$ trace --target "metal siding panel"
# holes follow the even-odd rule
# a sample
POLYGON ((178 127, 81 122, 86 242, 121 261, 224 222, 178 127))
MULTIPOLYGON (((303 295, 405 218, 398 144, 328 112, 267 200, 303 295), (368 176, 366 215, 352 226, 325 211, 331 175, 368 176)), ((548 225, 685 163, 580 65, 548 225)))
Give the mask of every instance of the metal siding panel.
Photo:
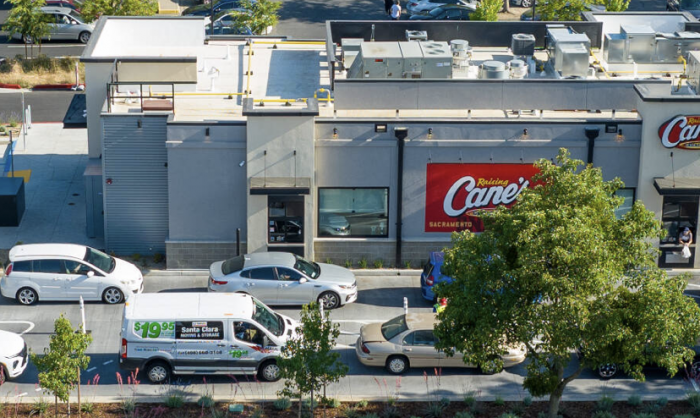
POLYGON ((542 82, 526 80, 520 81, 510 80, 504 83, 504 90, 503 94, 504 102, 504 109, 550 109, 555 110, 586 109, 586 85, 585 81, 577 82, 572 82, 542 81, 542 82))
POLYGON ((165 144, 167 137, 167 115, 145 117, 141 115, 133 116, 109 116, 103 118, 103 159, 104 179, 112 179, 112 185, 105 185, 105 238, 107 249, 120 254, 149 254, 165 252, 165 240, 168 234, 168 215, 167 154, 165 144), (138 129, 137 120, 142 121, 142 127, 138 129))

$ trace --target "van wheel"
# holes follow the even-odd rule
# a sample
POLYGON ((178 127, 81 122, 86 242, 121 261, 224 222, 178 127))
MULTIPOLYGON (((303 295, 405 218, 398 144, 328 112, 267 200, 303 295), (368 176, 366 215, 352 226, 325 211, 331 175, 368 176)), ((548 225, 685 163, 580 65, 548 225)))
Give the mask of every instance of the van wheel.
POLYGON ((280 378, 280 368, 273 359, 264 363, 259 367, 258 374, 258 378, 263 381, 272 382, 278 381, 280 378))
POLYGON ((103 301, 108 304, 116 304, 120 303, 124 301, 124 296, 122 292, 118 289, 113 287, 110 287, 105 290, 103 294, 103 301))
POLYGON ((162 361, 156 361, 148 364, 146 368, 146 374, 148 379, 153 383, 157 384, 166 382, 170 380, 170 375, 171 373, 170 366, 166 363, 162 361))
POLYGON ((32 305, 38 301, 38 297, 37 293, 33 289, 28 287, 24 287, 19 290, 16 296, 18 302, 24 305, 32 305))

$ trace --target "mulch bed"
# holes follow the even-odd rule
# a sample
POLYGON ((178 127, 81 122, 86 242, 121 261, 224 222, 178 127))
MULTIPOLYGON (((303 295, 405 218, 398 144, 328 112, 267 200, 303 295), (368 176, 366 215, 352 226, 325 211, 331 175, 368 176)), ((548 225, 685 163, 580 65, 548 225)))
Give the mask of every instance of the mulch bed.
MULTIPOLYGON (((246 403, 243 414, 227 413, 228 403, 217 403, 216 408, 221 414, 212 414, 211 409, 199 407, 195 404, 186 404, 180 408, 168 408, 162 404, 138 404, 136 412, 132 414, 125 414, 119 404, 94 404, 92 414, 83 413, 82 418, 221 418, 238 416, 242 418, 297 418, 297 402, 293 403, 292 408, 285 411, 277 411, 270 402, 255 404, 246 403), (258 413, 254 412, 256 408, 262 408, 258 413)), ((441 418, 452 418, 459 412, 468 411, 478 418, 497 418, 510 411, 522 418, 538 418, 539 413, 548 411, 548 402, 534 402, 526 408, 521 402, 505 402, 502 406, 492 402, 478 402, 471 409, 461 402, 452 402, 444 409, 441 418)), ((365 407, 359 407, 355 404, 348 403, 338 408, 330 408, 325 410, 325 418, 363 418, 370 413, 380 418, 387 416, 384 412, 388 404, 371 402, 365 407), (354 409, 355 415, 347 414, 348 407, 354 409)), ((52 418, 54 414, 54 404, 47 399, 48 407, 42 415, 37 409, 37 404, 27 403, 0 403, 0 418, 52 418)), ((596 402, 565 402, 560 403, 560 413, 563 418, 590 418, 596 410, 596 402)), ((426 417, 428 403, 420 402, 399 402, 394 405, 398 411, 398 415, 391 415, 392 418, 426 417)), ((672 418, 677 415, 689 414, 693 416, 693 409, 686 401, 670 401, 664 406, 659 408, 654 415, 658 418, 672 418)), ((611 413, 617 418, 625 418, 648 411, 653 402, 645 402, 639 406, 631 406, 624 402, 615 402, 611 413)), ((320 406, 315 410, 314 418, 324 418, 324 409, 320 406)), ((66 405, 59 404, 59 416, 63 418, 67 416, 66 405)), ((72 417, 78 417, 76 404, 71 407, 72 417)))

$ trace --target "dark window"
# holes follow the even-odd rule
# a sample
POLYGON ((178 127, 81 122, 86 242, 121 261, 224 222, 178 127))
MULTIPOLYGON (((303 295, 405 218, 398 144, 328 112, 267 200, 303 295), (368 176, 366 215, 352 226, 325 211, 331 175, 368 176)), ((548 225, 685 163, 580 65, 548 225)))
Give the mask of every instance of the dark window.
POLYGON ((277 271, 279 281, 280 280, 293 281, 297 281, 303 277, 302 274, 294 270, 286 268, 279 268, 278 266, 277 271))
POLYGON ((410 333, 404 337, 403 341, 403 345, 413 345, 414 343, 414 333, 410 333))
POLYGON ((250 278, 250 276, 251 270, 245 270, 240 273, 240 276, 244 278, 250 278))
POLYGON ((318 237, 327 237, 342 238, 350 236, 355 237, 388 237, 388 218, 389 188, 319 188, 318 237))
POLYGON ((175 325, 175 335, 176 339, 189 340, 224 340, 224 329, 222 321, 178 321, 175 325))
POLYGON ((258 345, 264 345, 264 338, 265 334, 259 329, 255 326, 249 323, 245 322, 234 322, 234 333, 236 339, 258 345))
POLYGON ((270 267, 264 267, 260 268, 257 268, 250 270, 250 278, 257 280, 276 280, 275 271, 274 273, 274 268, 270 267))
POLYGON ((460 10, 448 10, 447 13, 447 17, 448 19, 455 18, 459 18, 460 16, 460 10))
POLYGON ((618 189, 615 193, 616 196, 625 198, 623 202, 615 211, 615 216, 619 219, 624 215, 630 211, 633 205, 635 196, 635 188, 625 188, 623 189, 618 189))
POLYGON ((39 273, 52 273, 57 274, 64 273, 65 271, 63 264, 61 260, 33 260, 33 271, 39 273))
POLYGON ((304 241, 304 203, 303 196, 268 196, 268 237, 269 243, 300 243, 304 241))
POLYGON ((679 235, 684 228, 688 227, 695 238, 697 224, 698 202, 698 197, 684 196, 665 196, 663 202, 662 221, 663 227, 667 232, 667 236, 661 240, 661 244, 678 244, 678 239, 679 235))
POLYGON ((32 270, 31 262, 29 261, 17 261, 19 262, 14 262, 12 263, 14 272, 31 272, 32 270))
POLYGON ((423 272, 426 276, 430 275, 434 267, 432 263, 428 262, 424 267, 423 272))
POLYGON ((435 338, 432 330, 420 330, 413 332, 413 344, 411 345, 418 346, 435 346, 435 338))

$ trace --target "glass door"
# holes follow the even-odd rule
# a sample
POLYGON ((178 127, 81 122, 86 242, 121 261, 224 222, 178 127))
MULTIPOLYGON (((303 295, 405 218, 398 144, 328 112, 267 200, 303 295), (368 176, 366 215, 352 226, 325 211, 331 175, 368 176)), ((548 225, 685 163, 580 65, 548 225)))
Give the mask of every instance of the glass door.
POLYGON ((696 242, 698 207, 698 196, 665 196, 663 203, 662 220, 663 228, 667 231, 667 235, 660 242, 661 255, 659 261, 659 267, 684 268, 692 268, 694 265, 696 242), (683 246, 681 242, 680 236, 686 227, 690 229, 693 239, 690 245, 691 254, 691 258, 684 258, 682 255, 683 246))
POLYGON ((268 251, 288 251, 303 256, 304 250, 304 196, 268 196, 268 251))

